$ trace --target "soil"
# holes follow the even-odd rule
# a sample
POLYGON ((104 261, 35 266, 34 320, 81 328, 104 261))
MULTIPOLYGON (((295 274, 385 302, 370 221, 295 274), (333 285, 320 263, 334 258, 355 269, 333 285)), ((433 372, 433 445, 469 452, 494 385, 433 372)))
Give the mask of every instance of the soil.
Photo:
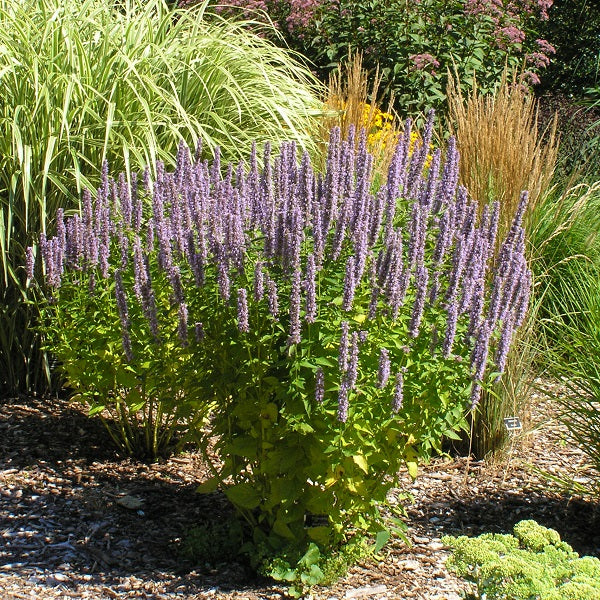
MULTIPOLYGON (((0 598, 5 599, 37 598, 152 599, 275 599, 285 597, 285 587, 268 580, 255 577, 234 557, 212 564, 185 559, 182 550, 193 526, 226 523, 232 516, 226 502, 217 493, 206 497, 194 491, 207 475, 201 456, 192 451, 150 465, 117 456, 100 421, 88 418, 81 407, 56 398, 21 397, 0 400, 0 598)), ((407 506, 410 546, 395 538, 382 552, 380 560, 357 565, 332 587, 312 589, 314 600, 353 598, 457 600, 469 585, 448 573, 444 566, 448 553, 439 539, 445 534, 478 534, 484 532, 509 532, 515 523, 528 517, 554 529, 581 554, 600 555, 600 510, 597 502, 573 496, 542 474, 575 476, 583 485, 596 475, 586 464, 586 455, 570 444, 553 416, 552 394, 563 393, 559 386, 551 386, 550 396, 539 393, 535 399, 531 424, 514 437, 503 462, 472 461, 462 456, 438 458, 422 468, 416 482, 403 475, 403 490, 412 493, 413 503, 407 506)), ((390 494, 390 505, 399 502, 399 490, 390 494)))

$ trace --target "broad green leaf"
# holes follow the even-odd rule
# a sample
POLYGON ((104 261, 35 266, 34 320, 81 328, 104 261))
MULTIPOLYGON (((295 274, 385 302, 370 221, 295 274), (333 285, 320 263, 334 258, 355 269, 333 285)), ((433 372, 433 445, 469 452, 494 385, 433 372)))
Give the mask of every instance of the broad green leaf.
POLYGON ((196 492, 200 494, 209 494, 214 492, 217 490, 219 483, 218 479, 215 476, 196 487, 196 492))
POLYGON ((352 458, 353 462, 366 474, 368 474, 369 473, 368 464, 367 458, 363 455, 359 454, 355 454, 352 458))
POLYGON ((376 554, 383 548, 390 538, 390 531, 386 530, 380 530, 376 535, 376 540, 374 548, 374 553, 376 554))
POLYGON ((230 501, 236 506, 246 509, 253 509, 259 506, 262 498, 260 494, 251 483, 244 482, 230 487, 225 490, 225 494, 230 501))

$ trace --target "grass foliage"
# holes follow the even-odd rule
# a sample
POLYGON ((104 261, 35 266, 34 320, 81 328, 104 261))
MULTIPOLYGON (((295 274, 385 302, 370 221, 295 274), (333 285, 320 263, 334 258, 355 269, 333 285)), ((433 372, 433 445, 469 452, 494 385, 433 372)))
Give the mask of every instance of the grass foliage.
POLYGON ((523 190, 529 190, 529 207, 531 211, 550 186, 555 168, 558 150, 558 139, 555 119, 543 136, 538 129, 536 101, 526 89, 519 84, 515 75, 509 78, 506 69, 494 94, 483 94, 474 86, 469 96, 463 96, 458 80, 451 78, 448 93, 450 120, 461 157, 460 168, 460 181, 481 205, 493 200, 501 202, 500 234, 507 230, 523 190))
MULTIPOLYGON (((578 262, 570 269, 574 277, 560 285, 560 293, 554 295, 551 307, 553 314, 544 321, 545 328, 553 340, 551 366, 554 374, 561 378, 568 391, 555 399, 560 408, 560 420, 566 427, 570 439, 582 449, 596 473, 600 475, 600 271, 587 263, 578 262)), ((597 477, 585 484, 579 482, 573 485, 578 491, 600 497, 600 486, 597 477)))
POLYGON ((219 146, 229 159, 247 154, 252 140, 280 140, 292 137, 308 147, 317 107, 316 83, 310 72, 285 51, 249 31, 242 22, 234 24, 220 19, 203 20, 204 4, 188 10, 175 10, 164 0, 105 2, 98 0, 4 0, 0 2, 0 248, 0 378, 0 386, 16 392, 42 383, 31 380, 42 373, 37 336, 29 331, 36 308, 25 305, 33 298, 25 289, 24 249, 38 232, 45 231, 57 207, 75 207, 83 187, 96 188, 100 167, 106 159, 114 170, 128 172, 160 160, 172 164, 180 138, 194 145, 200 138, 208 152, 219 146))
POLYGON ((350 53, 346 62, 339 65, 338 69, 330 73, 325 104, 326 112, 323 121, 323 139, 327 140, 332 127, 339 126, 343 138, 347 138, 351 128, 357 132, 366 129, 369 152, 374 156, 376 172, 385 173, 391 163, 396 144, 403 127, 393 109, 393 96, 384 112, 380 103, 379 90, 381 78, 377 71, 372 84, 369 87, 369 73, 363 66, 363 57, 360 52, 350 53))
MULTIPOLYGON (((524 190, 529 191, 529 199, 527 224, 539 203, 543 201, 551 184, 558 153, 558 139, 555 119, 544 135, 538 131, 536 102, 523 86, 519 85, 515 74, 510 80, 505 70, 500 84, 493 94, 481 94, 475 86, 468 97, 463 97, 458 80, 451 78, 448 93, 450 121, 460 154, 460 181, 482 208, 493 201, 500 201, 499 230, 502 236, 509 228, 511 217, 524 190)), ((534 293, 527 322, 519 332, 507 361, 507 376, 484 394, 473 421, 470 448, 479 457, 500 453, 508 439, 503 419, 509 416, 526 417, 536 353, 532 340, 536 334, 536 317, 541 301, 534 293)))

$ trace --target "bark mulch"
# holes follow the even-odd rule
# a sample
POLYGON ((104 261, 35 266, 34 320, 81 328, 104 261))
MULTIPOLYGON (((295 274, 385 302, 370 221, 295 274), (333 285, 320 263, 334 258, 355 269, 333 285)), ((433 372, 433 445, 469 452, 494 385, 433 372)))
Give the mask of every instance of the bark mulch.
MULTIPOLYGON (((88 418, 80 407, 60 399, 25 397, 0 400, 0 598, 169 599, 275 599, 285 597, 285 587, 252 576, 234 557, 216 564, 194 564, 184 558, 181 550, 189 532, 196 524, 223 523, 232 517, 225 501, 216 495, 202 496, 194 492, 207 473, 199 454, 191 452, 150 465, 117 456, 100 422, 88 418)), ((508 532, 517 521, 530 517, 557 530, 580 554, 600 555, 600 511, 597 503, 568 495, 540 474, 540 470, 555 474, 576 473, 582 482, 593 476, 581 451, 569 444, 553 417, 551 398, 538 396, 530 428, 515 438, 506 461, 496 465, 461 457, 437 459, 422 469, 415 483, 406 476, 404 484, 415 500, 408 507, 410 548, 397 539, 384 550, 381 560, 357 565, 333 587, 312 590, 313 599, 387 598, 434 600, 457 600, 468 586, 445 570, 444 563, 448 555, 439 539, 446 533, 476 535, 485 531, 508 532)), ((404 501, 392 492, 391 503, 404 501)), ((551 393, 563 393, 555 385, 551 393)))

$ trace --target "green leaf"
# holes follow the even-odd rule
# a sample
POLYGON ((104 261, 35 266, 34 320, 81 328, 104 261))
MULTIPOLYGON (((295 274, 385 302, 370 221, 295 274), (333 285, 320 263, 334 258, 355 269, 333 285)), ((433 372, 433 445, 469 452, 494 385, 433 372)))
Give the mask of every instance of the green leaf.
POLYGON ((302 573, 300 578, 302 583, 307 587, 311 587, 319 584, 324 579, 324 575, 322 571, 317 564, 311 564, 310 569, 308 573, 302 573))
POLYGON ((88 411, 88 416, 95 416, 95 415, 100 413, 101 412, 106 408, 105 405, 98 405, 91 407, 88 411))
POLYGON ((317 545, 311 542, 307 551, 298 562, 298 565, 306 567, 317 564, 321 558, 320 551, 317 545))
POLYGON ((316 542, 326 547, 331 541, 331 531, 330 527, 326 526, 318 526, 316 527, 310 527, 306 530, 309 537, 316 542))
POLYGON ((240 456, 252 459, 256 457, 258 452, 257 445, 257 439, 251 436, 248 435, 244 436, 240 436, 235 438, 226 446, 229 453, 236 456, 240 456))
POLYGON ((374 550, 375 555, 383 548, 390 538, 390 531, 386 530, 380 530, 376 535, 374 550))
POLYGON ((363 455, 359 454, 355 454, 352 458, 353 462, 366 474, 370 473, 369 472, 367 458, 363 455))
POLYGON ((277 581, 281 581, 292 582, 297 579, 297 574, 295 570, 290 568, 286 562, 285 564, 277 564, 270 569, 267 573, 270 577, 277 581))
POLYGON ((273 532, 280 536, 291 540, 295 540, 295 535, 288 526, 281 518, 277 518, 273 524, 273 532))
POLYGON ((196 492, 200 494, 209 494, 214 492, 217 490, 219 483, 218 478, 214 477, 201 484, 196 488, 196 492))
POLYGON ((256 490, 252 484, 244 482, 231 487, 225 490, 225 494, 230 501, 236 506, 246 509, 253 509, 259 506, 262 499, 260 493, 256 490))
POLYGON ((407 446, 404 451, 405 463, 407 467, 409 474, 412 479, 416 479, 418 472, 418 454, 415 449, 411 446, 407 446))

